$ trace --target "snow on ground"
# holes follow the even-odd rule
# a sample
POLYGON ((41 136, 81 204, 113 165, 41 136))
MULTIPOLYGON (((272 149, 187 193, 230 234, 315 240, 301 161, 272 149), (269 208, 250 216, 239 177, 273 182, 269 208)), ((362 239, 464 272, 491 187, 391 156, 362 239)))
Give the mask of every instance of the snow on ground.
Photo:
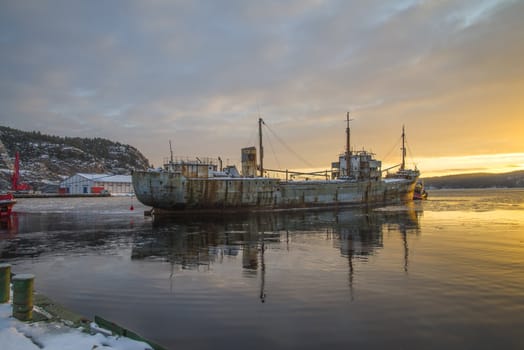
POLYGON ((105 349, 120 350, 142 350, 153 349, 148 344, 123 337, 112 336, 99 333, 92 335, 81 331, 81 329, 72 328, 58 322, 40 322, 28 323, 19 321, 12 316, 12 307, 10 303, 0 304, 0 346, 2 350, 38 350, 42 349, 49 350, 94 350, 92 349, 101 350, 105 349))

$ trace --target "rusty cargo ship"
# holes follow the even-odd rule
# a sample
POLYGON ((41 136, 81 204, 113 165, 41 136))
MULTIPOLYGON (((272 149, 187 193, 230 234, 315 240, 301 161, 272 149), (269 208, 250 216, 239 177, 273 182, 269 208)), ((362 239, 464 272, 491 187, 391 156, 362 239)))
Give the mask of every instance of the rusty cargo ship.
POLYGON ((356 152, 350 150, 349 114, 348 113, 346 132, 346 148, 344 153, 339 155, 338 161, 331 164, 331 170, 322 172, 308 173, 312 176, 322 175, 323 179, 296 180, 297 175, 305 175, 305 173, 264 169, 263 160, 262 128, 263 120, 259 118, 259 158, 256 147, 242 148, 242 168, 240 173, 235 166, 222 167, 220 159, 199 158, 193 159, 171 159, 163 168, 145 171, 133 171, 132 180, 136 197, 144 205, 152 207, 154 214, 166 214, 187 211, 197 212, 247 210, 251 211, 289 209, 330 207, 398 203, 412 200, 416 183, 419 176, 419 171, 405 168, 404 131, 402 139, 403 159, 398 172, 382 177, 381 161, 375 159, 373 154, 364 150, 356 152), (265 176, 270 171, 285 174, 285 178, 273 178, 265 176))

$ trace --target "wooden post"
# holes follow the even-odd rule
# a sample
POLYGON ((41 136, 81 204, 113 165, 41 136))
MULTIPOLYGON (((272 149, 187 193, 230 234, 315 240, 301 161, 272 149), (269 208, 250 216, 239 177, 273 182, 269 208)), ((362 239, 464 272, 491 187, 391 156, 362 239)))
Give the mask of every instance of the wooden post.
POLYGON ((13 316, 19 320, 24 321, 28 321, 32 320, 33 302, 34 280, 35 276, 31 274, 18 274, 13 277, 13 316))

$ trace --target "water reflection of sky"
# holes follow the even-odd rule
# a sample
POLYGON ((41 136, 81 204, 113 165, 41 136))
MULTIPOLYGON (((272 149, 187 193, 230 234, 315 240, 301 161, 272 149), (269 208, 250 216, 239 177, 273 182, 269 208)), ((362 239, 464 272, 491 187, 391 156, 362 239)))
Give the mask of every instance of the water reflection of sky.
POLYGON ((361 346, 369 349, 398 348, 489 348, 493 345, 511 349, 523 344, 519 332, 524 325, 521 315, 524 310, 524 218, 520 209, 523 191, 504 192, 434 191, 429 201, 367 210, 354 210, 239 215, 211 217, 187 216, 158 220, 143 217, 141 208, 130 213, 127 198, 100 205, 90 204, 88 210, 78 210, 78 202, 62 212, 53 208, 56 204, 38 203, 41 212, 24 203, 18 215, 16 229, 0 231, 0 260, 12 262, 15 272, 31 272, 37 274, 37 288, 89 317, 95 314, 104 315, 164 344, 178 348, 231 348, 231 338, 239 346, 255 349, 276 348, 305 348, 361 346))

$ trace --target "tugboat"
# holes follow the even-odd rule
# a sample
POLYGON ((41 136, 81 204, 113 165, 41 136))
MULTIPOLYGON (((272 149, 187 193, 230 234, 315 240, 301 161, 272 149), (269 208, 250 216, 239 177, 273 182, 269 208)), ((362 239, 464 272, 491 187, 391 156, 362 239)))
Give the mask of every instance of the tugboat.
POLYGON ((16 203, 16 199, 14 197, 12 193, 3 193, 1 194, 0 195, 0 218, 7 217, 11 216, 12 208, 16 203))
POLYGON ((420 180, 418 180, 415 186, 415 188, 413 198, 415 200, 423 200, 427 199, 428 195, 427 191, 425 190, 423 182, 420 180))

